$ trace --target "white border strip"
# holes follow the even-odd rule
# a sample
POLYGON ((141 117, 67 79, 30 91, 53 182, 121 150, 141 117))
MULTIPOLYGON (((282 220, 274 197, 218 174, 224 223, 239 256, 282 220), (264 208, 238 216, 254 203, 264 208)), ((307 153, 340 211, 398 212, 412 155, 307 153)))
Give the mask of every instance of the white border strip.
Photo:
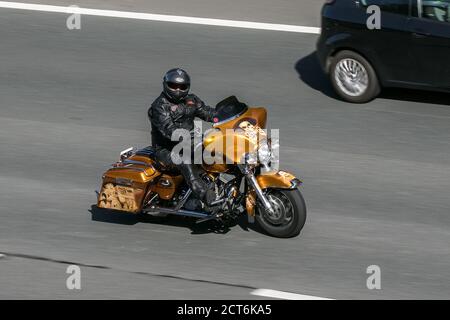
POLYGON ((0 8, 16 9, 37 11, 52 12, 71 14, 81 14, 85 15, 109 17, 156 21, 180 23, 203 25, 252 29, 289 32, 316 34, 320 34, 320 28, 314 27, 266 23, 243 21, 192 17, 185 16, 167 15, 109 10, 92 9, 84 8, 48 5, 13 2, 0 1, 0 8))
POLYGON ((281 299, 288 300, 334 300, 332 299, 314 296, 297 294, 293 293, 286 292, 268 289, 257 289, 251 292, 252 296, 253 295, 265 297, 281 299))

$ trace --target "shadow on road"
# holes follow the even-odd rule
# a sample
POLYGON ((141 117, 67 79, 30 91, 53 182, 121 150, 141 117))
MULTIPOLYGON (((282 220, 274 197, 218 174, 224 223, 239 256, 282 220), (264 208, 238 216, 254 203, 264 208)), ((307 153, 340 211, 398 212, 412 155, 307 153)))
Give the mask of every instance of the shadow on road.
POLYGON ((437 92, 429 91, 408 89, 394 88, 384 88, 380 94, 379 98, 394 100, 406 101, 422 103, 441 105, 450 105, 450 94, 441 92, 437 92))
MULTIPOLYGON (((335 92, 327 76, 323 71, 320 65, 315 52, 314 52, 299 60, 296 64, 295 68, 301 80, 307 85, 313 89, 321 92, 327 96, 336 99, 340 99, 335 92)), ((450 105, 450 94, 441 92, 427 91, 415 89, 389 88, 384 88, 378 98, 385 99, 433 104, 442 105, 450 105)))
POLYGON ((337 99, 337 97, 327 76, 323 71, 320 65, 315 52, 314 52, 303 58, 296 63, 295 68, 301 80, 307 85, 313 89, 321 92, 329 97, 337 99))
POLYGON ((208 233, 224 234, 228 233, 233 227, 239 226, 242 230, 247 231, 252 230, 260 233, 262 232, 256 225, 248 223, 246 216, 241 216, 235 223, 224 225, 216 221, 210 221, 198 224, 196 224, 194 219, 187 217, 169 215, 166 217, 157 217, 146 214, 129 214, 107 209, 99 208, 95 205, 92 205, 89 211, 92 217, 92 221, 126 225, 134 225, 138 223, 146 223, 158 225, 165 225, 186 228, 190 229, 192 235, 210 234, 208 233))

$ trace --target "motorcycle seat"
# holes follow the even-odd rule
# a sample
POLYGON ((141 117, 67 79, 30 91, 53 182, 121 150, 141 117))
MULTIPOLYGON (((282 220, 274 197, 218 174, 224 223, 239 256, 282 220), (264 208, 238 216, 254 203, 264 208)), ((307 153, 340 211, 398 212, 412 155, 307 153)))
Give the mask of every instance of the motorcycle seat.
POLYGON ((165 173, 171 175, 180 175, 181 173, 179 169, 173 166, 165 164, 165 163, 157 159, 156 153, 159 149, 158 147, 150 146, 148 146, 137 151, 135 154, 139 156, 144 156, 149 158, 154 161, 153 165, 155 169, 163 173, 165 173))

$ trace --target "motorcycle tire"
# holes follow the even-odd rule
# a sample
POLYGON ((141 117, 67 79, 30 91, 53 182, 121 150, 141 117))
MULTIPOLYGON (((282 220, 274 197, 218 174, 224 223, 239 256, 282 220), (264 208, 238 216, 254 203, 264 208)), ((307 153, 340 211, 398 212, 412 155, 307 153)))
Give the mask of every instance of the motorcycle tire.
POLYGON ((279 238, 291 238, 299 235, 306 221, 306 205, 303 197, 301 193, 298 189, 289 190, 275 189, 268 189, 265 193, 272 205, 276 208, 274 213, 269 213, 263 208, 261 203, 258 203, 256 215, 256 221, 265 233, 271 236, 279 238))

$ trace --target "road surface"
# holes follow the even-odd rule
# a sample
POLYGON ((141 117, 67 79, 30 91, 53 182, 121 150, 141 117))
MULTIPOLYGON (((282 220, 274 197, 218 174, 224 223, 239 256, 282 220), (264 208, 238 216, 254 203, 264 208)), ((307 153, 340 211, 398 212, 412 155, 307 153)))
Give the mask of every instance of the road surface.
MULTIPOLYGON (((365 105, 348 104, 337 100, 313 56, 318 35, 87 16, 81 16, 82 30, 67 30, 66 25, 67 14, 0 9, 0 253, 0 299, 49 299, 53 298, 245 299, 262 298, 251 294, 253 290, 262 288, 335 299, 450 299, 450 96, 443 94, 389 89, 379 98, 365 105), (276 239, 265 236, 243 221, 229 230, 218 230, 203 226, 197 227, 185 219, 171 218, 165 222, 119 214, 104 215, 93 209, 102 173, 117 159, 118 152, 130 146, 147 146, 151 140, 146 112, 150 102, 161 91, 161 78, 166 69, 181 65, 191 73, 194 92, 212 105, 232 93, 249 104, 268 107, 270 127, 281 129, 281 166, 304 180, 302 190, 308 206, 308 220, 300 236, 293 239, 276 239), (66 269, 69 264, 79 264, 82 274, 82 290, 69 291, 66 287, 66 269), (366 268, 377 264, 381 269, 381 290, 368 290, 366 268)), ((177 12, 171 1, 163 8, 136 7, 142 11, 232 19, 317 26, 319 5, 309 3, 295 4, 293 0, 281 2, 269 20, 263 10, 248 15, 232 7, 216 16, 196 0, 190 12, 177 12), (294 22, 292 11, 284 17, 284 9, 299 8, 299 22, 294 22)), ((131 10, 129 6, 111 3, 115 10, 131 10)), ((255 1, 243 3, 250 8, 255 1)), ((85 1, 95 8, 95 1, 85 1)))

